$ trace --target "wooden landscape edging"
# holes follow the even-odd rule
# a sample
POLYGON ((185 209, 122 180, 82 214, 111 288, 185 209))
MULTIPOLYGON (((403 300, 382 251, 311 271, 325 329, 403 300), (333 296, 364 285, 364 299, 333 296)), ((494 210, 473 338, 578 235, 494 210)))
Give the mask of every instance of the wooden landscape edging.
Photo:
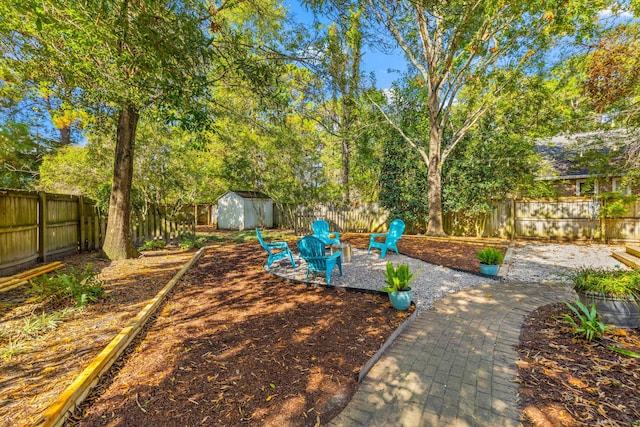
POLYGON ((191 259, 145 307, 121 331, 74 381, 66 389, 53 404, 48 407, 41 416, 36 424, 43 427, 60 426, 64 423, 70 412, 86 398, 92 388, 96 386, 103 374, 107 372, 125 349, 142 329, 146 322, 157 309, 174 286, 210 246, 206 246, 197 251, 191 259))
POLYGON ((49 264, 28 270, 8 277, 0 278, 0 292, 7 291, 19 286, 27 283, 29 279, 36 277, 63 267, 63 264, 59 262, 54 262, 49 264))

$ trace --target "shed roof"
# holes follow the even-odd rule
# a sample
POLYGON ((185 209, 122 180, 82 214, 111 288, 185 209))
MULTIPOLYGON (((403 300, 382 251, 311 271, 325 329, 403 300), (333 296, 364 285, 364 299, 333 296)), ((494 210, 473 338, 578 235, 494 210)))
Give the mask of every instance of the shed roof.
POLYGON ((267 195, 261 192, 256 191, 234 190, 230 190, 226 192, 225 192, 219 199, 223 197, 227 194, 232 192, 238 195, 243 198, 248 199, 269 199, 271 198, 267 195))

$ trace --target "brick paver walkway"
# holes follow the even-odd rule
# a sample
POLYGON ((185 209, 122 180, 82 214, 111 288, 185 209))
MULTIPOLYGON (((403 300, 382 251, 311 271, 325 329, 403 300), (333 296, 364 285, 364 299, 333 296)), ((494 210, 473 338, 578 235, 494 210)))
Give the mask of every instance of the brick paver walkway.
POLYGON ((518 426, 520 422, 517 404, 517 385, 513 380, 517 374, 515 345, 519 342, 520 329, 527 314, 543 304, 575 299, 575 291, 568 285, 547 285, 497 282, 493 284, 464 289, 436 302, 434 309, 423 312, 400 335, 368 373, 348 406, 329 424, 334 427, 351 426, 518 426))

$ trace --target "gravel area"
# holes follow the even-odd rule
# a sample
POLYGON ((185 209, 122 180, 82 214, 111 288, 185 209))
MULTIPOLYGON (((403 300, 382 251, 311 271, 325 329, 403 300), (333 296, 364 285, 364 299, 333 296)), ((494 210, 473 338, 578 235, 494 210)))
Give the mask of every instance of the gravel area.
POLYGON ((617 268, 627 269, 627 267, 611 256, 612 252, 619 251, 624 251, 624 246, 619 246, 600 244, 558 244, 531 242, 518 242, 510 247, 504 264, 505 276, 508 281, 547 283, 568 283, 568 273, 577 268, 588 267, 612 269, 617 268))
MULTIPOLYGON (((431 307, 436 300, 467 287, 493 283, 497 280, 550 284, 561 283, 568 283, 568 273, 573 269, 585 266, 607 268, 626 268, 611 256, 611 252, 623 249, 623 247, 598 244, 560 244, 529 242, 517 242, 508 249, 507 255, 497 278, 484 276, 458 271, 394 253, 388 253, 384 260, 380 259, 378 252, 368 255, 365 250, 352 248, 352 258, 350 263, 343 263, 343 276, 339 276, 336 267, 331 278, 331 285, 336 287, 365 289, 379 291, 383 284, 383 273, 387 262, 409 264, 411 271, 419 272, 412 285, 414 301, 419 312, 431 307)), ((294 256, 297 266, 294 270, 288 261, 283 261, 272 266, 271 273, 298 282, 304 282, 306 275, 306 263, 298 256, 294 256)), ((324 275, 310 275, 308 283, 321 286, 325 284, 324 275)))

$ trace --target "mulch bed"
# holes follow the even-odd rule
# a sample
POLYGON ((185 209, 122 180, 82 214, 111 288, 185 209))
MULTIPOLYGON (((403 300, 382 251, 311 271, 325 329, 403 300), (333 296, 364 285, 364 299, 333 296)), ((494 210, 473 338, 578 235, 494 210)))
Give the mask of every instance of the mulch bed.
POLYGON ((640 353, 640 334, 638 330, 611 329, 600 342, 589 342, 575 336, 565 320, 558 318, 561 313, 570 313, 565 304, 557 303, 541 307, 530 315, 521 332, 518 361, 521 403, 525 426, 628 426, 640 424, 640 359, 621 355, 606 348, 606 344, 640 353))
POLYGON ((21 330, 25 318, 53 313, 62 307, 45 303, 35 303, 33 297, 25 293, 29 286, 23 286, 0 294, 0 347, 7 347, 12 341, 23 340, 28 348, 7 360, 0 359, 0 425, 23 426, 34 426, 37 418, 91 361, 177 272, 191 258, 192 254, 181 251, 160 253, 132 260, 112 262, 99 257, 96 253, 73 256, 62 260, 66 266, 84 269, 85 265, 90 264, 101 273, 108 296, 99 303, 71 313, 53 331, 34 337, 17 337, 12 331, 21 330))
MULTIPOLYGON (((96 426, 111 425, 266 425, 311 426, 326 423, 346 405, 357 388, 358 371, 409 314, 393 311, 385 296, 323 288, 312 288, 279 280, 262 270, 266 255, 256 243, 220 245, 208 251, 181 280, 155 318, 66 425, 96 426)), ((0 425, 32 425, 35 417, 58 395, 119 330, 157 293, 193 254, 165 252, 147 254, 141 259, 112 263, 86 254, 63 262, 81 265, 91 260, 102 270, 109 298, 74 315, 55 330, 37 340, 31 351, 0 362, 0 425)), ((608 419, 625 426, 630 418, 615 418, 616 411, 637 418, 638 387, 630 388, 638 379, 637 359, 623 358, 614 363, 612 354, 594 356, 591 352, 601 348, 577 341, 562 323, 553 323, 553 311, 547 306, 532 316, 523 333, 520 368, 532 367, 527 374, 522 369, 522 409, 529 425, 588 425, 608 419), (551 416, 555 412, 565 416, 566 424, 551 416), (616 389, 615 402, 604 401, 616 389), (533 416, 544 413, 547 424, 533 416), (595 417, 601 410, 606 412, 606 418, 595 417), (586 411, 592 401, 601 402, 586 411), (560 383, 550 382, 558 376, 560 383)), ((463 271, 479 272, 475 255, 483 243, 404 236, 399 245, 401 253, 463 271)), ((19 289, 2 295, 2 325, 18 321, 23 314, 43 309, 31 303, 19 289)), ((368 235, 346 234, 342 238, 355 247, 367 249, 368 235)))
POLYGON ((263 270, 264 254, 256 244, 227 246, 211 250, 187 273, 154 323, 115 376, 100 388, 99 397, 88 403, 77 426, 110 425, 274 425, 303 426, 326 422, 341 410, 355 391, 359 370, 410 313, 393 311, 384 296, 294 285, 277 279, 263 270))

